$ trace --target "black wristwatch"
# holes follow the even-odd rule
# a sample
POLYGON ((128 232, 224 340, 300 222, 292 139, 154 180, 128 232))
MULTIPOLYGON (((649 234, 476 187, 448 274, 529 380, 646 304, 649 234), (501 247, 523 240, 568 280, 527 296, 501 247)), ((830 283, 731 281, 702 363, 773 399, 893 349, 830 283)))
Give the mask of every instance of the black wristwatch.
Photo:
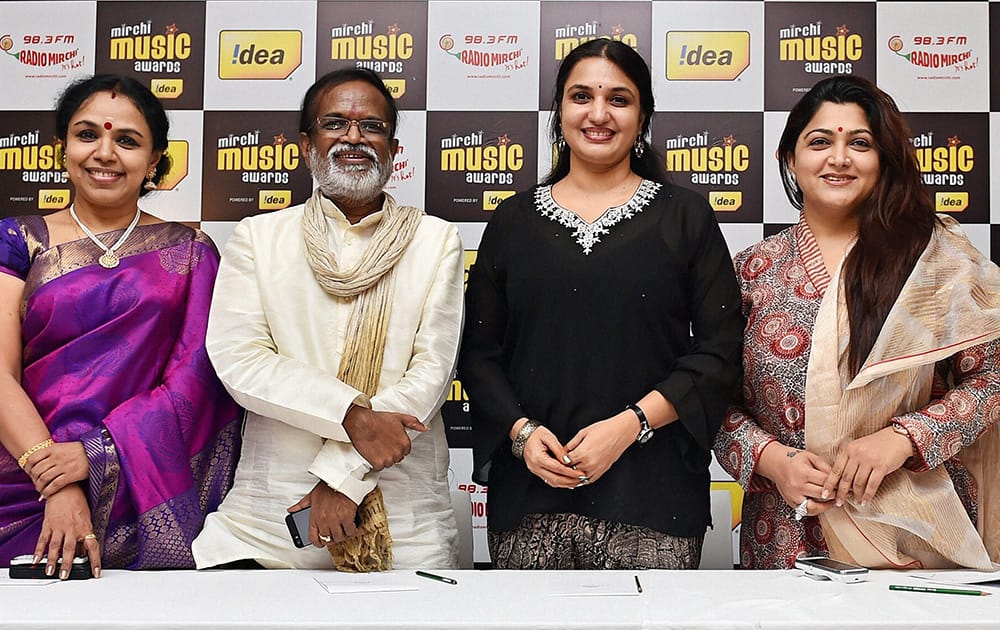
POLYGON ((647 419, 642 409, 635 404, 629 404, 627 408, 633 411, 637 416, 640 422, 640 430, 637 435, 636 442, 640 444, 645 444, 653 436, 654 430, 649 424, 647 419))

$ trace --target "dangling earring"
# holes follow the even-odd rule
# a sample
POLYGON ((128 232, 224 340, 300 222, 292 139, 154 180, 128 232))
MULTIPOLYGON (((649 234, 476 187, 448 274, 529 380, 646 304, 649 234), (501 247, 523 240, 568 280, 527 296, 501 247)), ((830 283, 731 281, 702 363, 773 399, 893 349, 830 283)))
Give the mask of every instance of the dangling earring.
POLYGON ((557 152, 561 152, 565 150, 567 145, 564 137, 560 132, 557 137, 556 144, 557 152))
POLYGON ((153 180, 156 175, 156 168, 154 165, 147 174, 145 183, 143 185, 144 189, 148 191, 157 190, 157 185, 153 180))
POLYGON ((645 144, 640 135, 639 137, 636 138, 633 149, 636 158, 640 158, 643 156, 645 148, 645 144))

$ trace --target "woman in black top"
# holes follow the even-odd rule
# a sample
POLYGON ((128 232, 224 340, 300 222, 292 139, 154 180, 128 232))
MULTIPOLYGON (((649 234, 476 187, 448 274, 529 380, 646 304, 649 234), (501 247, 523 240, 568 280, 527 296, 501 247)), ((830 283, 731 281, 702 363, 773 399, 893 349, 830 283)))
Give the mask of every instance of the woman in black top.
POLYGON ((489 485, 489 544, 494 566, 501 568, 697 568, 706 527, 710 524, 709 450, 739 376, 743 324, 739 292, 727 246, 706 200, 689 190, 670 185, 646 137, 654 107, 649 68, 636 52, 620 42, 598 39, 579 46, 564 59, 558 72, 551 133, 560 151, 551 175, 539 186, 500 204, 483 235, 476 264, 470 272, 460 375, 471 396, 476 480, 489 485))

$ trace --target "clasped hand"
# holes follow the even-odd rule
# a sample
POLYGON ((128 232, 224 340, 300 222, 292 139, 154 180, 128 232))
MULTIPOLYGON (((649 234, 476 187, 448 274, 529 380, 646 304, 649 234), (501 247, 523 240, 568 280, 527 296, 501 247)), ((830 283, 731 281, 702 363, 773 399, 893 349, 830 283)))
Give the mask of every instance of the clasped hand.
POLYGON ((564 447, 553 433, 543 426, 534 431, 525 444, 523 457, 528 469, 551 487, 572 489, 598 481, 634 442, 638 429, 638 422, 630 412, 623 412, 610 418, 596 422, 580 430, 564 447))
POLYGON ((58 442, 31 455, 25 466, 25 470, 32 480, 35 488, 39 493, 41 497, 47 499, 70 484, 89 479, 89 462, 82 441, 69 441, 67 442, 58 442))
POLYGON ((863 506, 872 500, 885 477, 901 467, 913 453, 912 445, 907 437, 896 433, 889 427, 855 440, 843 449, 832 466, 813 452, 789 447, 774 442, 765 449, 760 461, 760 472, 773 481, 785 501, 793 508, 806 500, 807 515, 815 516, 835 506, 840 507, 851 497, 863 506))
POLYGON ((787 504, 795 507, 806 501, 807 515, 815 516, 829 509, 834 504, 820 501, 822 494, 823 484, 827 479, 831 470, 830 465, 818 455, 809 451, 783 445, 775 441, 765 447, 758 466, 758 472, 771 480, 787 504))
POLYGON ((343 422, 343 426, 351 440, 352 445, 364 459, 370 463, 375 471, 379 471, 398 463, 411 451, 411 441, 406 429, 424 432, 429 429, 415 417, 407 414, 384 411, 376 411, 355 404, 349 410, 343 422))
POLYGON ((850 495, 863 506, 871 501, 885 477, 903 466, 908 458, 914 454, 912 444, 907 436, 896 433, 890 426, 853 441, 841 451, 824 482, 820 497, 824 499, 834 499, 837 506, 842 506, 850 495))

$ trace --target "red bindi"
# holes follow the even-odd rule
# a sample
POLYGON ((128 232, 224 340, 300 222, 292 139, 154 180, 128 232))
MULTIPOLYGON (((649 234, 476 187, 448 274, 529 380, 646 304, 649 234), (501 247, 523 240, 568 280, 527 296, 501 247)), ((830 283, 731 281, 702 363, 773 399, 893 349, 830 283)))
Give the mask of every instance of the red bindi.
POLYGON ((114 99, 115 99, 117 95, 116 92, 112 91, 111 94, 111 98, 114 99))
POLYGON ((105 122, 104 124, 104 128, 107 130, 111 130, 112 128, 112 123, 108 122, 105 122))
POLYGON ((843 132, 843 127, 839 127, 837 128, 838 132, 843 132))

